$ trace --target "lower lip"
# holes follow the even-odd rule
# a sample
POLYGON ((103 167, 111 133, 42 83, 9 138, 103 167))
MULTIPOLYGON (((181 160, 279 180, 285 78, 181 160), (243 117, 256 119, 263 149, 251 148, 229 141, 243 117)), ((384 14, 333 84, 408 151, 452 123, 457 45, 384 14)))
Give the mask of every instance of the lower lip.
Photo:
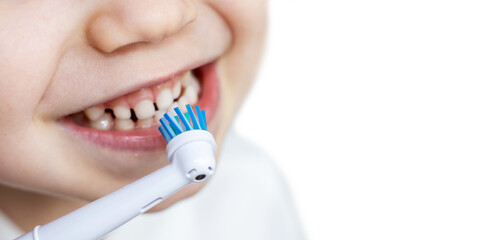
MULTIPOLYGON (((97 145, 117 150, 136 151, 148 151, 164 149, 167 143, 161 135, 156 126, 147 129, 143 129, 124 131, 107 131, 94 129, 81 126, 75 123, 71 117, 66 117, 61 120, 62 125, 70 132, 97 145)), ((211 122, 214 118, 220 97, 219 90, 219 80, 215 63, 210 63, 199 68, 198 71, 199 77, 202 82, 202 90, 200 98, 197 104, 200 108, 205 110, 207 122, 211 122)))

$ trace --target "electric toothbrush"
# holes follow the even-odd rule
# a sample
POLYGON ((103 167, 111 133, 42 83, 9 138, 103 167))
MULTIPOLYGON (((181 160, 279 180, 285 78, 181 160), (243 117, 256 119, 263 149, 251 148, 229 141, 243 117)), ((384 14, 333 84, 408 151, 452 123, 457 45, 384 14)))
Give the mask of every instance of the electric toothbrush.
POLYGON ((33 231, 27 233, 17 238, 17 240, 89 240, 99 239, 134 218, 147 211, 188 184, 201 182, 207 180, 213 173, 215 169, 215 156, 216 144, 212 134, 207 131, 205 111, 196 106, 196 117, 191 106, 187 105, 186 117, 177 106, 174 110, 177 114, 176 118, 170 113, 166 113, 160 120, 159 130, 168 143, 166 149, 170 164, 146 176, 84 206, 70 213, 44 225, 35 227, 33 231))

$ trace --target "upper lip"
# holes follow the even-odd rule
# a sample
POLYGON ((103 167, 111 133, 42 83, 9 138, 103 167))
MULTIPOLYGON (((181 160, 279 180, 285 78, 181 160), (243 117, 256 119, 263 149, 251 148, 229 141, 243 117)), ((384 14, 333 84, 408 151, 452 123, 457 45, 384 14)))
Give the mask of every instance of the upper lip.
MULTIPOLYGON (((93 96, 89 97, 85 96, 76 96, 81 100, 73 100, 76 104, 67 106, 64 105, 59 107, 64 107, 69 109, 62 111, 62 115, 53 116, 53 118, 60 119, 66 116, 82 111, 87 108, 95 105, 107 102, 111 100, 143 88, 151 87, 170 80, 175 76, 194 69, 206 64, 218 56, 216 55, 211 55, 199 60, 188 59, 181 64, 175 64, 173 68, 167 68, 166 71, 161 66, 157 66, 158 71, 154 72, 140 72, 134 75, 133 79, 128 76, 119 76, 124 79, 114 80, 121 83, 121 86, 116 86, 110 91, 106 90, 99 91, 94 94, 90 92, 93 96)), ((149 59, 146 61, 154 61, 158 59, 149 59)), ((75 96, 71 96, 70 97, 75 98, 75 96)), ((153 65, 159 65, 158 63, 153 65)))
POLYGON ((62 55, 54 76, 44 93, 36 111, 41 112, 43 119, 59 120, 66 116, 79 112, 94 105, 106 102, 145 87, 153 86, 170 79, 175 75, 199 67, 217 59, 227 51, 231 43, 227 32, 222 35, 216 36, 202 35, 198 38, 181 37, 165 39, 161 42, 142 45, 130 48, 123 52, 104 55, 93 49, 85 50, 85 46, 79 46, 69 49, 62 55))
MULTIPOLYGON (((142 88, 146 88, 151 87, 170 80, 176 76, 188 71, 192 70, 205 64, 210 60, 208 59, 206 60, 198 61, 188 65, 185 67, 179 67, 169 72, 163 74, 156 77, 145 79, 139 78, 135 79, 131 79, 127 85, 113 92, 107 93, 101 99, 89 104, 88 106, 81 109, 82 110, 95 105, 106 102, 124 95, 137 91, 142 88)), ((70 115, 78 111, 73 111, 70 113, 66 115, 70 115)))

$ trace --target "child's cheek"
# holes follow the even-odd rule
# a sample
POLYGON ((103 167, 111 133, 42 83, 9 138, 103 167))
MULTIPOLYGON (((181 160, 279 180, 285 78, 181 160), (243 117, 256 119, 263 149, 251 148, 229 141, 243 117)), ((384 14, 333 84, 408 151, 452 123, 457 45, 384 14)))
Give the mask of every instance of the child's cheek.
POLYGON ((231 101, 233 108, 237 107, 242 101, 245 95, 249 90, 256 73, 257 68, 263 48, 267 25, 267 0, 246 0, 240 1, 218 0, 209 0, 214 7, 228 22, 232 32, 234 44, 223 61, 222 75, 228 76, 223 84, 225 94, 231 101))
MULTIPOLYGON (((42 118, 43 113, 38 111, 38 106, 46 89, 47 89, 54 74, 64 47, 75 28, 67 27, 70 23, 64 15, 70 13, 49 5, 43 1, 6 1, 0 3, 0 114, 0 178, 0 182, 11 181, 21 184, 27 184, 21 182, 29 179, 20 177, 35 169, 36 163, 32 162, 31 158, 36 156, 38 161, 43 160, 39 155, 39 150, 46 151, 45 145, 50 145, 47 136, 41 135, 44 123, 47 119, 42 118)), ((35 176, 33 172, 30 176, 35 176)))
POLYGON ((11 3, 8 7, 4 2, 0 8, 0 59, 0 88, 2 89, 0 111, 0 127, 12 132, 42 115, 35 110, 45 90, 48 86, 53 76, 64 46, 68 38, 68 23, 63 15, 53 12, 59 10, 38 1, 33 1, 27 3, 19 4, 11 3))

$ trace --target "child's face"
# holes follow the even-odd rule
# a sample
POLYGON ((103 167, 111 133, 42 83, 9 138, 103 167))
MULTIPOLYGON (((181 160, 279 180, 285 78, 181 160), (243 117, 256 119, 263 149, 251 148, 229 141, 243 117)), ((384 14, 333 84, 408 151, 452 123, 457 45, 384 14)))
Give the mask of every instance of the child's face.
MULTIPOLYGON (((226 130, 251 84, 258 62, 265 31, 265 0, 115 0, 93 1, 53 0, 0 1, 0 183, 21 189, 87 201, 91 201, 167 164, 164 141, 156 128, 155 114, 167 110, 177 102, 182 106, 186 103, 197 104, 206 110, 208 124, 220 146, 226 130), (192 75, 200 81, 198 88, 192 75), (84 111, 93 106, 99 107, 84 111)), ((197 191, 203 185, 199 184, 187 188, 161 207, 166 206, 197 191)))

